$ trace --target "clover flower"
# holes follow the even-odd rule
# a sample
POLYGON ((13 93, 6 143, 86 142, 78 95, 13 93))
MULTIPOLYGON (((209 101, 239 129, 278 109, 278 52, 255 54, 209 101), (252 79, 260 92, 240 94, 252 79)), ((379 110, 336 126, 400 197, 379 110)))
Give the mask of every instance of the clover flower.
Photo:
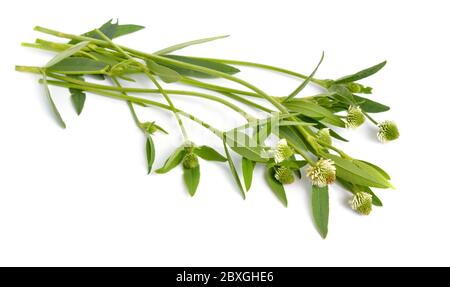
POLYGON ((330 129, 328 128, 322 128, 316 133, 317 139, 325 143, 330 145, 332 144, 332 140, 330 134, 330 129))
POLYGON ((277 181, 278 181, 282 184, 290 184, 294 182, 294 177, 293 173, 289 168, 282 166, 277 166, 279 167, 275 167, 275 175, 274 175, 277 181))
POLYGON ((356 106, 351 106, 348 108, 347 117, 347 126, 350 128, 356 128, 362 125, 365 121, 365 117, 360 107, 356 106))
POLYGON ((372 195, 368 193, 364 192, 359 192, 355 194, 354 194, 352 198, 349 202, 350 205, 352 209, 359 213, 363 215, 369 215, 372 209, 372 195))
POLYGON ((196 168, 199 164, 198 158, 195 154, 190 152, 186 154, 183 160, 183 166, 187 169, 191 169, 196 168))
POLYGON ((279 163, 289 158, 293 155, 293 151, 292 150, 289 146, 286 140, 287 139, 281 139, 278 143, 276 149, 274 153, 274 159, 276 163, 279 163))
POLYGON ((383 122, 378 124, 379 132, 378 130, 377 136, 380 141, 384 143, 387 142, 392 141, 398 138, 400 134, 397 125, 392 121, 385 121, 383 122))
POLYGON ((332 183, 336 180, 336 169, 333 161, 329 159, 319 159, 314 166, 310 166, 307 170, 307 175, 310 179, 313 185, 320 187, 324 187, 332 183))

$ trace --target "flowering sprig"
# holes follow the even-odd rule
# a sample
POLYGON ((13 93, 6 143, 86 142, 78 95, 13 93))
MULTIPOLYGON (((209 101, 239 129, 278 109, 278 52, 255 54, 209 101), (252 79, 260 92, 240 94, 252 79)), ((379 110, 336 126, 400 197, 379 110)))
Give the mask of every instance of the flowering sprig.
POLYGON ((65 129, 66 125, 53 100, 49 86, 68 88, 76 113, 80 115, 86 100, 86 94, 94 94, 126 102, 138 127, 146 135, 147 173, 151 173, 156 154, 153 137, 157 131, 167 134, 166 130, 154 122, 140 122, 134 107, 155 108, 169 112, 178 122, 184 141, 155 173, 165 173, 179 166, 183 169, 184 182, 191 197, 195 194, 199 185, 201 160, 227 162, 232 175, 244 198, 251 185, 254 167, 258 164, 265 165, 267 170, 267 182, 278 199, 287 207, 288 202, 284 186, 293 183, 296 176, 301 179, 301 171, 307 164, 306 173, 312 185, 311 197, 313 216, 319 232, 323 237, 327 236, 329 207, 328 188, 337 180, 353 195, 349 206, 360 214, 369 215, 373 205, 381 206, 381 201, 370 188, 391 188, 390 177, 383 169, 369 162, 354 159, 335 145, 333 141, 347 141, 332 127, 345 128, 358 128, 368 119, 378 127, 377 137, 382 142, 393 141, 399 137, 399 130, 392 121, 378 122, 372 118, 371 114, 386 112, 390 108, 361 95, 372 93, 372 89, 357 82, 374 74, 385 66, 385 62, 335 80, 314 78, 316 73, 324 58, 323 52, 319 62, 308 75, 269 65, 243 61, 173 55, 175 51, 194 45, 225 38, 221 36, 195 40, 171 46, 153 53, 144 52, 114 43, 114 39, 144 29, 138 25, 121 25, 110 20, 99 28, 80 35, 75 35, 36 26, 36 31, 70 40, 63 43, 58 43, 39 39, 34 43, 23 43, 24 46, 58 52, 56 56, 42 67, 17 66, 15 70, 38 74, 51 108, 58 123, 65 129), (221 104, 249 122, 247 127, 253 129, 252 137, 238 128, 227 131, 223 131, 174 105, 173 96, 192 97, 221 104), (274 97, 252 84, 236 76, 240 71, 236 66, 249 66, 286 74, 303 80, 298 87, 286 97, 274 97), (226 157, 209 146, 199 146, 189 141, 182 119, 190 119, 215 134, 222 142, 226 157), (133 81, 134 74, 143 74, 151 83, 150 88, 122 87, 121 81, 133 81), (203 82, 201 78, 224 79, 241 85, 244 89, 203 82), (309 83, 322 88, 321 94, 307 97, 298 96, 309 83), (230 150, 241 156, 245 190, 241 182, 241 177, 236 169, 230 150), (264 120, 256 119, 246 108, 255 109, 273 116, 264 120), (273 150, 265 146, 265 139, 272 134, 280 139, 273 150), (149 94, 162 96, 165 103, 134 95, 149 94), (176 82, 195 89, 181 90, 165 88, 176 82), (112 85, 89 81, 93 77, 99 80, 111 80, 112 85), (261 100, 266 101, 270 106, 259 104, 261 100), (268 134, 261 133, 268 129, 268 134))

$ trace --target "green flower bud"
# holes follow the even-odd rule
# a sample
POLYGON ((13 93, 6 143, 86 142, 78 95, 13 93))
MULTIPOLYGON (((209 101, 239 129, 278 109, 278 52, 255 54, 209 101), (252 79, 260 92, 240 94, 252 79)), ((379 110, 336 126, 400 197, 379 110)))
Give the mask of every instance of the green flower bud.
POLYGON ((157 128, 154 122, 145 122, 140 125, 140 126, 146 133, 151 134, 155 133, 157 130, 157 128))
POLYGON ((363 87, 363 86, 357 83, 352 83, 354 82, 347 84, 347 88, 353 93, 360 93, 362 91, 363 87))
POLYGON ((292 150, 289 146, 286 140, 287 139, 282 139, 278 142, 274 157, 276 163, 279 163, 289 158, 293 155, 293 151, 292 150))
POLYGON ((362 215, 369 215, 372 209, 372 195, 368 193, 364 192, 359 192, 355 194, 354 194, 352 198, 349 202, 351 208, 357 212, 362 215))
POLYGON ((332 183, 336 180, 336 169, 334 163, 331 159, 319 159, 314 166, 310 166, 307 170, 307 175, 310 179, 313 185, 320 187, 324 187, 332 183))
POLYGON ((183 160, 183 164, 184 168, 188 169, 192 169, 197 167, 199 164, 198 158, 195 154, 191 153, 187 153, 184 158, 183 160))
POLYGON ((279 167, 275 167, 275 176, 276 180, 280 182, 282 184, 290 184, 294 182, 294 177, 293 173, 289 168, 282 166, 277 166, 279 167))
POLYGON ((392 121, 385 121, 377 125, 379 129, 377 135, 378 138, 382 143, 392 141, 398 138, 400 134, 397 125, 392 121))
POLYGON ((330 145, 332 144, 332 140, 330 134, 330 129, 328 128, 322 128, 316 133, 317 139, 325 143, 330 145))
POLYGON ((356 106, 351 106, 348 108, 347 119, 347 127, 354 128, 356 128, 362 125, 365 121, 365 117, 360 107, 356 106))

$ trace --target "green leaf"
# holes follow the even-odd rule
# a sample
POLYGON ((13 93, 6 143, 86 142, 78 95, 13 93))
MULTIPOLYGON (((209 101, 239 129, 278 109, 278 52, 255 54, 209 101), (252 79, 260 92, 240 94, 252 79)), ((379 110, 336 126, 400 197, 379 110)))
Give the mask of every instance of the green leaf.
POLYGON ((354 82, 363 79, 372 75, 376 73, 380 70, 386 65, 386 61, 384 61, 372 67, 360 71, 354 74, 345 76, 335 81, 336 84, 354 82))
POLYGON ((64 74, 102 74, 108 66, 106 63, 101 62, 86 58, 78 57, 70 57, 64 59, 52 66, 47 68, 47 70, 52 72, 64 74))
POLYGON ((212 161, 226 162, 228 160, 218 152, 212 148, 208 146, 199 146, 201 147, 196 147, 193 149, 193 153, 205 160, 212 161))
POLYGON ((50 106, 50 107, 58 123, 61 127, 65 129, 66 127, 66 125, 59 112, 51 96, 49 88, 47 82, 47 77, 45 73, 42 74, 43 78, 43 83, 45 91, 45 94, 49 102, 50 106))
POLYGON ((74 107, 76 111, 77 115, 80 115, 83 109, 86 97, 86 95, 82 90, 71 88, 69 88, 69 90, 71 94, 71 100, 74 107))
POLYGON ((336 126, 341 127, 345 127, 345 123, 337 116, 335 115, 327 109, 315 103, 301 99, 294 99, 289 102, 283 104, 289 109, 289 110, 300 113, 306 116, 314 118, 323 117, 323 121, 336 126))
POLYGON ((161 80, 162 80, 167 83, 171 83, 179 81, 181 78, 180 74, 174 70, 162 65, 160 65, 151 60, 147 60, 146 63, 149 70, 161 78, 161 80))
POLYGON ((372 163, 362 160, 358 160, 358 161, 366 164, 377 170, 386 180, 390 180, 391 178, 387 172, 378 166, 372 163))
MULTIPOLYGON (((185 56, 171 55, 166 55, 164 57, 186 63, 210 69, 231 75, 238 73, 240 70, 232 66, 213 61, 209 60, 190 57, 185 56)), ((217 78, 214 76, 186 68, 171 64, 167 64, 163 64, 163 65, 172 69, 179 73, 180 75, 199 78, 217 78)))
POLYGON ((334 99, 339 102, 343 103, 347 105, 356 105, 356 101, 354 96, 351 92, 346 85, 338 84, 332 84, 328 89, 329 93, 328 97, 330 97, 334 99))
POLYGON ((300 117, 300 118, 302 121, 314 123, 317 129, 329 128, 330 136, 331 136, 336 139, 346 142, 348 142, 348 140, 339 135, 337 132, 330 128, 326 125, 315 119, 307 117, 301 116, 300 117))
POLYGON ((287 97, 283 100, 283 102, 287 102, 289 101, 297 95, 304 89, 314 76, 321 64, 324 58, 324 52, 322 52, 322 54, 321 58, 319 62, 311 74, 303 81, 299 87, 295 90, 287 97))
POLYGON ((327 157, 331 159, 335 162, 336 168, 336 175, 341 178, 354 184, 381 188, 391 188, 392 186, 388 181, 373 168, 368 165, 361 162, 348 160, 332 154, 327 154, 327 157))
POLYGON ((71 56, 78 52, 89 44, 88 40, 83 42, 81 42, 65 50, 58 54, 53 58, 46 64, 46 67, 50 67, 71 56))
POLYGON ((278 134, 277 136, 280 138, 286 138, 288 142, 298 149, 307 150, 307 148, 303 138, 299 133, 299 132, 291 127, 287 126, 281 126, 283 127, 279 127, 278 134))
POLYGON ((252 182, 254 168, 256 163, 244 157, 242 157, 242 172, 246 189, 249 192, 252 182))
POLYGON ((267 162, 269 158, 264 157, 265 153, 264 147, 258 144, 257 139, 251 138, 246 134, 235 130, 231 130, 225 134, 226 141, 227 143, 233 151, 246 158, 256 162, 267 162))
POLYGON ((186 153, 185 147, 184 146, 180 146, 180 147, 176 149, 172 155, 168 158, 163 166, 155 171, 156 173, 161 174, 166 173, 173 169, 174 168, 179 164, 180 164, 184 157, 186 153))
POLYGON ((274 177, 275 173, 275 167, 271 167, 267 169, 266 178, 269 185, 269 186, 274 193, 277 197, 283 204, 286 208, 288 206, 288 202, 284 188, 282 184, 274 177))
POLYGON ((167 54, 184 48, 190 46, 204 43, 228 37, 230 35, 221 35, 223 36, 218 36, 206 38, 199 39, 178 44, 165 48, 154 53, 154 54, 161 55, 167 54))
MULTIPOLYGON (((98 29, 109 38, 112 39, 125 35, 133 33, 140 30, 144 29, 145 27, 137 25, 130 24, 124 25, 119 25, 117 20, 116 23, 112 23, 113 19, 111 19, 103 25, 98 29)), ((84 36, 97 39, 101 39, 101 37, 93 30, 89 31, 89 32, 82 34, 84 36)), ((73 40, 69 42, 71 44, 76 43, 79 41, 75 40, 73 40)))
POLYGON ((223 139, 223 144, 227 159, 229 166, 236 183, 238 186, 242 196, 243 196, 244 200, 246 197, 245 192, 238 174, 232 159, 227 147, 226 138, 225 136, 223 139))
POLYGON ((313 217, 317 228, 322 237, 322 238, 326 238, 328 231, 329 209, 329 201, 328 186, 323 187, 319 187, 312 185, 312 207, 313 217))
POLYGON ((187 168, 183 167, 184 172, 183 173, 184 181, 188 189, 189 195, 194 196, 198 186, 200 178, 200 166, 198 165, 197 167, 193 168, 187 168))
POLYGON ((359 105, 362 110, 368 113, 379 113, 387 111, 391 108, 387 106, 377 102, 371 100, 360 96, 354 95, 354 97, 357 101, 361 101, 363 102, 359 105))
POLYGON ((147 135, 146 144, 146 156, 147 160, 148 174, 150 174, 152 170, 152 168, 155 158, 155 150, 154 143, 151 136, 149 135, 147 135))

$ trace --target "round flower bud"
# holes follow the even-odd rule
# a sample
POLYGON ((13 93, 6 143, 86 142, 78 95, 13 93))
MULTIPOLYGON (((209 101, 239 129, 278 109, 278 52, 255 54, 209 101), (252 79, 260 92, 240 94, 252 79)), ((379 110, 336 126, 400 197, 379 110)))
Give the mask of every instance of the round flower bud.
POLYGON ((289 158, 293 155, 293 151, 292 150, 289 146, 286 140, 287 139, 281 139, 278 143, 275 151, 274 158, 276 163, 279 163, 289 158))
POLYGON ((187 153, 184 158, 183 160, 183 164, 184 168, 188 169, 192 169, 197 167, 199 164, 198 158, 195 154, 191 153, 187 153))
POLYGON ((347 84, 347 88, 353 93, 360 93, 362 90, 362 85, 361 85, 357 83, 352 83, 354 82, 347 84))
POLYGON ((333 161, 329 159, 319 159, 314 166, 310 166, 307 170, 307 175, 311 181, 313 185, 320 187, 324 187, 332 183, 336 180, 336 169, 333 161))
POLYGON ((275 167, 275 176, 276 180, 280 182, 282 184, 290 184, 294 182, 294 176, 292 171, 288 168, 283 166, 278 166, 280 167, 275 167))
POLYGON ((347 126, 351 128, 356 128, 362 125, 365 121, 365 117, 360 107, 356 106, 351 106, 348 108, 347 119, 347 126))
POLYGON ((157 131, 157 127, 155 126, 154 122, 145 122, 141 124, 141 127, 146 133, 151 134, 155 133, 157 131))
POLYGON ((354 194, 352 198, 349 202, 351 208, 357 212, 362 215, 369 215, 372 209, 372 195, 368 193, 364 192, 359 192, 355 194, 354 194))
POLYGON ((397 126, 394 122, 390 121, 385 121, 377 125, 379 129, 377 135, 378 138, 382 143, 392 141, 398 138, 400 134, 397 126))
POLYGON ((322 128, 316 133, 317 139, 325 143, 330 145, 332 144, 332 140, 330 134, 330 129, 328 128, 322 128))

